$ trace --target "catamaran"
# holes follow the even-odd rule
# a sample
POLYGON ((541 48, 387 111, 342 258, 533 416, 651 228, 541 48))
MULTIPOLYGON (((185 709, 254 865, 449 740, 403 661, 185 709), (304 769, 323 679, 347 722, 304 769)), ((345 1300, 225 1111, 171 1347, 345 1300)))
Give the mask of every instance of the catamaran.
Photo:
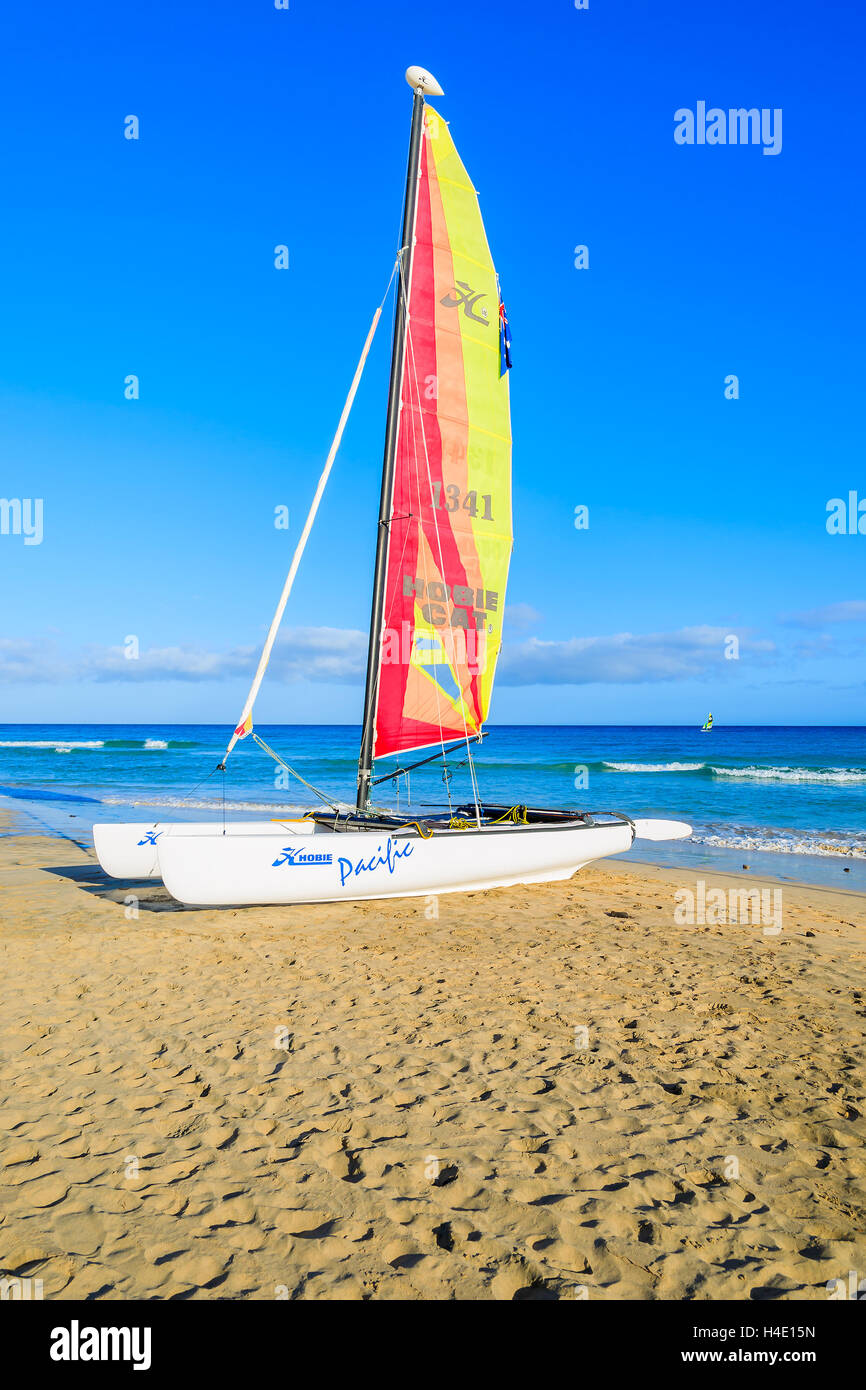
POLYGON ((712 731, 713 725, 713 714, 709 713, 705 722, 701 727, 701 731, 705 732, 712 731))
MULTIPOLYGON (((406 72, 413 98, 401 242, 395 265, 396 297, 360 752, 354 806, 322 797, 322 809, 259 822, 98 824, 94 826, 95 847, 104 871, 117 878, 162 878, 172 896, 189 905, 279 904, 415 896, 562 880, 592 861, 627 851, 637 837, 662 841, 690 835, 690 826, 672 820, 636 820, 619 811, 592 812, 484 802, 471 750, 483 735, 502 638, 505 590, 512 545, 510 392, 510 331, 475 192, 454 144, 448 124, 427 99, 444 95, 434 76, 419 66, 406 72), (374 787, 457 749, 469 768, 471 800, 416 816, 374 805, 374 787), (405 755, 418 752, 426 756, 405 766, 405 755)), ((384 303, 377 309, 241 715, 218 769, 222 771, 238 740, 249 737, 288 771, 292 768, 254 731, 253 708, 294 580, 347 420, 384 303)))

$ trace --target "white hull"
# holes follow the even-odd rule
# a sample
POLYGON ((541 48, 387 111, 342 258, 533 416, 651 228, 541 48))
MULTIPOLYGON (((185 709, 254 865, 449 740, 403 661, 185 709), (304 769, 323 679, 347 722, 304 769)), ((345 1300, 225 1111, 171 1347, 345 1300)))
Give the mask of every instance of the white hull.
MULTIPOLYGON (((222 837, 223 824, 214 822, 150 822, 137 823, 99 823, 93 825, 94 844, 101 868, 111 877, 121 879, 157 879, 161 877, 157 852, 158 843, 166 837, 216 835, 222 837)), ((293 833, 302 833, 308 825, 310 834, 313 828, 309 822, 287 820, 227 822, 225 826, 226 835, 247 834, 281 834, 280 825, 291 826, 293 833)))
POLYGON ((157 842, 159 868, 168 891, 179 901, 191 906, 234 906, 349 901, 440 894, 567 879, 586 863, 628 850, 634 840, 631 824, 588 826, 578 821, 552 826, 503 826, 468 830, 438 831, 426 839, 413 832, 396 834, 372 830, 337 832, 319 827, 301 841, 291 832, 212 834, 165 836, 157 842))

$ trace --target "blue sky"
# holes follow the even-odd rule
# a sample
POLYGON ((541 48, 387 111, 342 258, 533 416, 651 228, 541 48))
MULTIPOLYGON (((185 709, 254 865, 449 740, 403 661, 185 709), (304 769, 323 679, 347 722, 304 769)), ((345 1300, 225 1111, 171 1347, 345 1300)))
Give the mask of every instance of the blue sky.
MULTIPOLYGON (((254 3, 46 4, 14 7, 0 58, 0 171, 5 201, 0 237, 0 496, 45 499, 42 544, 0 534, 0 720, 235 721, 374 307, 384 291, 397 242, 411 95, 402 77, 408 63, 426 64, 446 89, 440 108, 477 186, 514 333, 515 540, 504 656, 494 699, 494 722, 695 723, 711 707, 721 723, 863 723, 866 537, 826 534, 827 500, 866 490, 864 459, 862 59, 865 19, 852 5, 733 1, 723 7, 625 3, 438 3, 254 3), (675 144, 674 111, 707 106, 783 109, 783 149, 675 144), (140 639, 139 663, 117 655, 128 634, 140 639), (289 246, 290 270, 274 270, 274 246, 289 246), (290 531, 273 528, 276 505, 290 507, 290 531), (140 140, 123 139, 126 115, 140 117, 140 140), (123 399, 127 374, 140 377, 140 400, 123 399), (574 530, 575 505, 589 506, 589 530, 574 530), (574 269, 575 245, 589 246, 590 269, 574 269), (723 659, 727 635, 740 638, 740 660, 723 659), (725 376, 739 376, 740 399, 724 399, 725 376)), ((257 709, 264 722, 358 721, 390 344, 380 332, 286 618, 286 635, 257 709)))

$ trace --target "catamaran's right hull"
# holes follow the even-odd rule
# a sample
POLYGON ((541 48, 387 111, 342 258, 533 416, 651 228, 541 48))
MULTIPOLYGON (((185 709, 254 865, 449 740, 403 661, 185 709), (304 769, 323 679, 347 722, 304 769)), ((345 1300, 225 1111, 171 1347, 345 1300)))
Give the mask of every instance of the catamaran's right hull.
POLYGON ((589 862, 629 850, 633 841, 631 824, 599 825, 567 823, 554 826, 508 826, 438 832, 427 838, 412 834, 391 834, 370 830, 347 833, 327 831, 298 837, 290 833, 172 836, 158 841, 159 868, 167 890, 180 902, 193 906, 233 906, 350 901, 450 893, 566 879, 589 862))

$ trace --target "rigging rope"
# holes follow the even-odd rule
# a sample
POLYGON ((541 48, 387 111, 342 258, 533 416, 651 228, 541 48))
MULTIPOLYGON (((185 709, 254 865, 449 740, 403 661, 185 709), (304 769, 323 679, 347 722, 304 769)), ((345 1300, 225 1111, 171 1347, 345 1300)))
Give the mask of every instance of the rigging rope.
POLYGON ((340 803, 329 797, 304 778, 273 750, 254 730, 252 736, 255 743, 269 756, 317 796, 336 813, 339 813, 340 803))
MULTIPOLYGON (((201 787, 220 771, 224 770, 223 764, 220 763, 194 785, 190 791, 180 797, 181 802, 189 800, 198 790, 201 787)), ((138 805, 138 802, 133 802, 132 805, 138 805)), ((154 824, 160 824, 160 821, 155 821, 154 824)))

